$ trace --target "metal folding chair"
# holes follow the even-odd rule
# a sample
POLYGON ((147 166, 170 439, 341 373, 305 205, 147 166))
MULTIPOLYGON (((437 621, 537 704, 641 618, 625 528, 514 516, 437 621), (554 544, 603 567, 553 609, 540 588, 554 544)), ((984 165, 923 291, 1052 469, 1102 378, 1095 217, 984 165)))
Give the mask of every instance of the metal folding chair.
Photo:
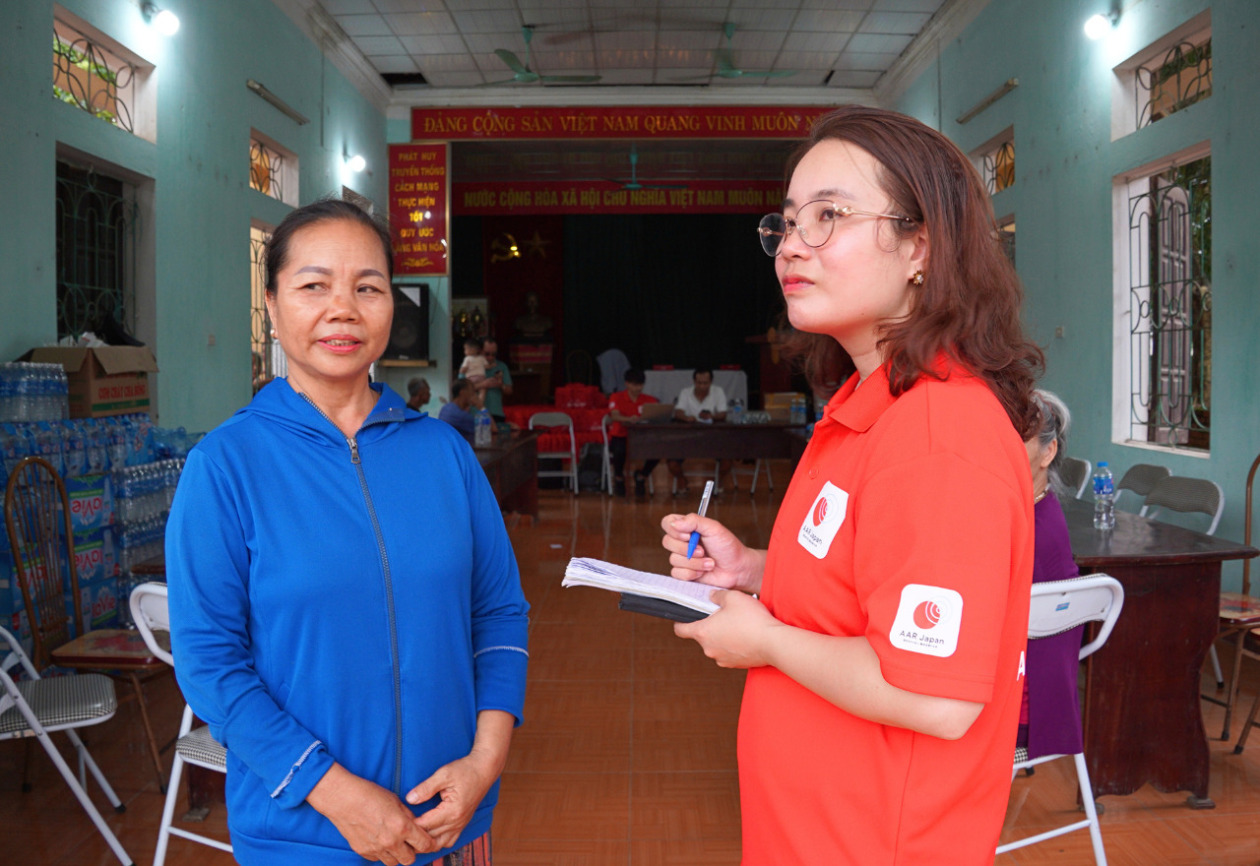
MULTIPOLYGON (((153 866, 163 866, 170 835, 174 835, 231 853, 231 844, 174 826, 173 817, 184 763, 188 763, 226 774, 226 749, 213 738, 205 725, 192 729, 194 716, 191 708, 186 703, 176 744, 170 782, 167 790, 153 866)), ((158 639, 157 632, 170 633, 167 586, 163 583, 149 582, 133 588, 129 603, 134 622, 150 651, 173 668, 174 660, 168 646, 158 639)))
POLYGON ((573 421, 568 414, 561 412, 539 412, 530 417, 528 424, 530 430, 540 427, 564 428, 568 439, 568 451, 544 451, 540 449, 537 456, 540 462, 546 459, 557 459, 561 461, 561 468, 557 470, 538 470, 538 478, 559 477, 568 479, 572 492, 576 495, 578 491, 578 461, 573 421), (563 463, 566 459, 570 466, 565 470, 563 463))
POLYGON ((1116 486, 1116 499, 1117 503, 1124 491, 1131 491, 1144 501, 1138 513, 1142 516, 1146 516, 1147 510, 1144 500, 1158 482, 1172 474, 1168 467, 1152 464, 1135 464, 1129 468, 1116 486))
POLYGON ((114 685, 110 678, 97 674, 86 674, 70 677, 42 678, 16 638, 6 630, 0 627, 0 651, 4 652, 0 668, 0 740, 36 737, 87 814, 121 863, 129 865, 133 862, 86 792, 86 770, 90 772, 117 813, 126 809, 74 729, 99 724, 113 717, 117 707, 114 685), (76 750, 79 767, 78 779, 65 761, 49 735, 56 731, 64 731, 76 750), (9 672, 19 667, 24 678, 18 681, 9 672))
POLYGON ((1060 478, 1074 498, 1080 499, 1088 487, 1091 477, 1092 466, 1090 462, 1082 459, 1065 456, 1060 471, 1060 478))

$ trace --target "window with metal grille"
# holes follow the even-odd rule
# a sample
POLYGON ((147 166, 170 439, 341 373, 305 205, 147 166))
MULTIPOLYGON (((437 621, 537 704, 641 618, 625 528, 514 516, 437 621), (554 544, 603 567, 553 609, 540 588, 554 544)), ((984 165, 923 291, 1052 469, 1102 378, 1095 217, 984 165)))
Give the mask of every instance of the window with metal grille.
POLYGON ((995 194, 1013 185, 1015 181, 1015 147, 1013 138, 1008 138, 984 153, 981 159, 981 173, 990 194, 995 194))
POLYGON ((1213 78, 1210 33, 1193 42, 1188 41, 1180 42, 1161 54, 1136 68, 1134 77, 1135 101, 1137 108, 1137 128, 1142 128, 1211 96, 1213 78))
POLYGON ((1016 263, 1016 225, 1014 215, 1003 218, 1004 219, 998 221, 998 236, 1003 245, 1004 250, 1013 267, 1016 263))
POLYGON ((53 98, 77 107, 128 132, 135 132, 135 106, 137 67, 63 21, 55 20, 53 26, 53 98))
POLYGON ((298 194, 298 161, 296 155, 260 133, 252 130, 249 145, 250 175, 250 187, 277 200, 296 206, 298 194))
POLYGON ((272 327, 265 301, 265 259, 266 245, 270 238, 271 228, 255 221, 250 227, 250 275, 251 321, 252 385, 255 392, 274 377, 287 375, 287 360, 278 342, 271 335, 272 327))
POLYGON ((113 343, 122 341, 122 334, 135 334, 135 274, 138 209, 134 189, 122 181, 105 175, 90 167, 83 168, 58 160, 56 182, 57 331, 59 338, 91 331, 113 343))
POLYGON ((1129 440, 1208 451, 1209 447, 1212 356, 1211 277, 1211 162, 1209 154, 1127 183, 1128 238, 1129 412, 1127 436, 1129 440))

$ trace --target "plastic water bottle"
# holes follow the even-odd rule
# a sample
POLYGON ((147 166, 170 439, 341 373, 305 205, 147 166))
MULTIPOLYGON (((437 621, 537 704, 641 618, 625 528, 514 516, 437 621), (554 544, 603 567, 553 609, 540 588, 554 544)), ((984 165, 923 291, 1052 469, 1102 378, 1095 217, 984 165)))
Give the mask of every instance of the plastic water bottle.
POLYGON ((730 404, 728 415, 728 419, 731 424, 743 424, 744 411, 743 400, 736 398, 730 404))
POLYGON ((491 425, 492 421, 489 411, 483 407, 477 411, 475 418, 475 428, 474 443, 475 447, 489 447, 491 444, 491 425))
POLYGON ((1110 529, 1114 527, 1115 523, 1114 503, 1115 495, 1113 477, 1106 461, 1100 461, 1092 478, 1094 497, 1094 513, 1093 526, 1098 529, 1110 529))

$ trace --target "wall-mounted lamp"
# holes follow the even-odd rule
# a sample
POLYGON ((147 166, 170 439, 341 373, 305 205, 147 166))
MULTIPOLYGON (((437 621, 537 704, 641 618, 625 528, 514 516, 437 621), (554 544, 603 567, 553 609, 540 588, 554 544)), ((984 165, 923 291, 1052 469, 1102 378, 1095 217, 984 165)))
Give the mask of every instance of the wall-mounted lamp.
POLYGON ((1107 34, 1117 23, 1120 17, 1120 13, 1114 10, 1107 13, 1100 13, 1092 16, 1084 23, 1084 34, 1091 40, 1098 40, 1107 34))
POLYGON ((180 20, 174 13, 167 9, 160 9, 155 3, 146 1, 141 4, 141 12, 146 21, 150 23, 164 36, 172 36, 180 29, 180 20))
POLYGON ((345 164, 347 169, 354 173, 362 172, 366 167, 366 160, 361 154, 356 154, 347 158, 345 164))

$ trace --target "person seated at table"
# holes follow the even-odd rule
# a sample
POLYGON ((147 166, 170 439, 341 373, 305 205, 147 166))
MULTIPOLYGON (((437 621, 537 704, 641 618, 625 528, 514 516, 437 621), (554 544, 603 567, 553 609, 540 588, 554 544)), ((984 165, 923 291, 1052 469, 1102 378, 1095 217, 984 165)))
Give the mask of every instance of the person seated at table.
MULTIPOLYGON (((690 423, 711 423, 725 420, 727 407, 726 395, 721 387, 713 384, 713 371, 706 368, 697 368, 693 373, 693 386, 682 389, 675 402, 674 420, 690 423)), ((675 496, 681 496, 689 492, 682 459, 667 460, 668 468, 675 480, 675 496)), ((728 470, 728 461, 718 461, 718 474, 721 478, 728 470)))
MULTIPOLYGON (((642 369, 630 368, 624 374, 625 390, 613 393, 610 397, 609 414, 614 422, 609 429, 609 448, 614 477, 614 494, 618 496, 626 495, 624 472, 626 460, 628 434, 624 425, 642 423, 646 420, 641 413, 642 406, 659 402, 656 398, 643 392, 646 377, 642 369)), ((635 497, 646 497, 646 479, 660 461, 653 459, 644 462, 633 474, 635 497)))
POLYGON ((428 403, 431 398, 431 391, 428 381, 422 377, 413 377, 407 382, 408 397, 406 405, 416 411, 421 411, 422 407, 428 403))
POLYGON ((479 401, 499 424, 506 424, 507 420, 503 407, 503 398, 513 393, 512 379, 507 365, 497 358, 497 342, 491 339, 485 339, 482 345, 482 356, 485 362, 484 378, 478 382, 473 382, 474 388, 480 396, 479 401))
POLYGON ((449 401, 444 404, 439 412, 438 418, 449 424, 470 439, 475 435, 475 421, 470 409, 473 405, 473 387, 467 379, 457 378, 451 385, 451 395, 449 401))
MULTIPOLYGON (((1028 642, 1026 670, 1017 745, 1027 746, 1029 759, 1051 754, 1074 754, 1082 751, 1082 737, 1077 692, 1079 656, 1084 625, 1062 634, 1028 642)), ((1067 435, 1071 420, 1070 412, 1061 399, 1051 392, 1039 390, 1033 392, 1034 401, 1041 413, 1040 432, 1025 443, 1032 471, 1035 533, 1032 583, 1067 579, 1080 576, 1072 554, 1068 529, 1058 495, 1067 489, 1059 474, 1066 453, 1067 435)))

